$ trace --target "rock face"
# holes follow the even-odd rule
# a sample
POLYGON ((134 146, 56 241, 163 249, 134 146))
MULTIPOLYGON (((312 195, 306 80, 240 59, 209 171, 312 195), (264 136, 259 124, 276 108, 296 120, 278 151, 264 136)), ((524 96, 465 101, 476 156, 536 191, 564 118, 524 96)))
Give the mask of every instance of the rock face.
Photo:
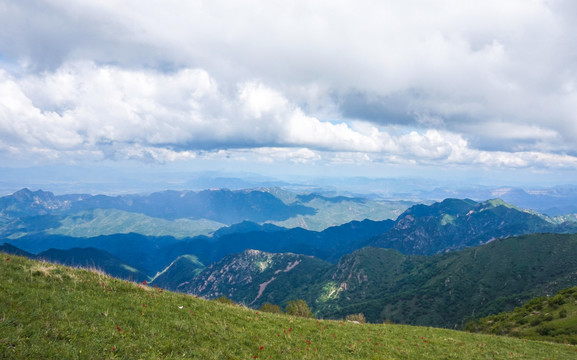
POLYGON ((239 254, 226 256, 220 261, 211 265, 191 280, 185 288, 185 292, 208 298, 214 298, 225 296, 237 302, 255 307, 265 302, 284 303, 290 299, 290 288, 300 283, 310 282, 316 274, 323 273, 329 268, 330 264, 318 259, 308 256, 289 253, 274 254, 256 250, 246 250, 239 254))

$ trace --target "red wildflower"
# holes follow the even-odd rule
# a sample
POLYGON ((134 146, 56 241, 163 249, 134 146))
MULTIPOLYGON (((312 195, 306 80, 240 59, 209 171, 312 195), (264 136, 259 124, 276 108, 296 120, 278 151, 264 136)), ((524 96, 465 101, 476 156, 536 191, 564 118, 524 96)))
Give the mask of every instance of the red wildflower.
POLYGON ((10 257, 8 257, 7 256, 6 261, 9 261, 10 259, 10 257))
POLYGON ((116 326, 117 331, 121 332, 123 330, 118 326, 116 326))
POLYGON ((148 284, 146 280, 145 279, 142 283, 142 285, 147 285, 148 284))
POLYGON ((263 350, 264 346, 260 346, 259 350, 263 350))

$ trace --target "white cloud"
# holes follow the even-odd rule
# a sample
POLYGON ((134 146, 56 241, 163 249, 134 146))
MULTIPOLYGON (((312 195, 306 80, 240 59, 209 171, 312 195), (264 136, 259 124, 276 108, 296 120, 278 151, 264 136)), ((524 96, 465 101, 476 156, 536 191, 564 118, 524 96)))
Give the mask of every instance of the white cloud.
POLYGON ((574 2, 557 0, 465 1, 293 1, 142 1, 36 0, 0 3, 0 152, 10 156, 32 155, 50 158, 135 158, 161 162, 213 156, 221 151, 245 159, 252 150, 261 161, 330 162, 373 162, 445 164, 477 164, 501 167, 575 167, 577 128, 576 14, 574 2))

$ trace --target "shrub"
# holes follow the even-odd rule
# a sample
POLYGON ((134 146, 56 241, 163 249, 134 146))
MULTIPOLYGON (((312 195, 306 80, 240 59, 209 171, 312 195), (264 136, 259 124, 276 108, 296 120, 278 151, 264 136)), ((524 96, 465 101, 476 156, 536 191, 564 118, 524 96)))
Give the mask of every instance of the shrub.
POLYGON ((541 316, 539 316, 537 317, 530 322, 531 327, 532 326, 536 326, 540 324, 543 320, 541 316))
POLYGON ((349 321, 361 323, 366 323, 366 319, 364 315, 365 314, 360 313, 356 314, 350 314, 346 316, 346 320, 349 321))
POLYGON ((269 303, 265 303, 258 309, 263 312, 274 313, 283 313, 283 312, 280 306, 273 304, 269 303))
POLYGON ((542 326, 541 326, 536 330, 540 335, 545 336, 549 335, 552 329, 548 327, 542 326))
POLYGON ((556 308, 561 305, 565 303, 565 300, 563 296, 562 295, 558 295, 550 299, 549 300, 549 306, 556 308))
POLYGON ((286 307, 286 313, 290 315, 307 318, 312 318, 314 317, 311 310, 305 300, 299 299, 298 299, 289 302, 286 307))
POLYGON ((561 309, 563 310, 560 310, 559 314, 559 318, 566 318, 567 316, 567 310, 565 309, 561 309))
POLYGON ((236 305, 236 303, 230 299, 223 295, 224 296, 222 296, 218 298, 214 299, 214 301, 225 304, 232 305, 236 305))

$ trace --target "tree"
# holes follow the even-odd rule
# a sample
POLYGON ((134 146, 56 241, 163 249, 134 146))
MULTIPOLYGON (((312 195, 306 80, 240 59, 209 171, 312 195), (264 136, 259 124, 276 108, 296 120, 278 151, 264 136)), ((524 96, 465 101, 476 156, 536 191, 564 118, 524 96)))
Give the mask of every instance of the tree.
POLYGON ((309 318, 313 318, 314 316, 306 301, 305 301, 301 299, 297 299, 289 302, 286 307, 286 313, 290 315, 301 317, 309 318))
POLYGON ((276 313, 283 313, 283 312, 280 306, 273 304, 269 303, 265 303, 258 309, 263 312, 276 313))

